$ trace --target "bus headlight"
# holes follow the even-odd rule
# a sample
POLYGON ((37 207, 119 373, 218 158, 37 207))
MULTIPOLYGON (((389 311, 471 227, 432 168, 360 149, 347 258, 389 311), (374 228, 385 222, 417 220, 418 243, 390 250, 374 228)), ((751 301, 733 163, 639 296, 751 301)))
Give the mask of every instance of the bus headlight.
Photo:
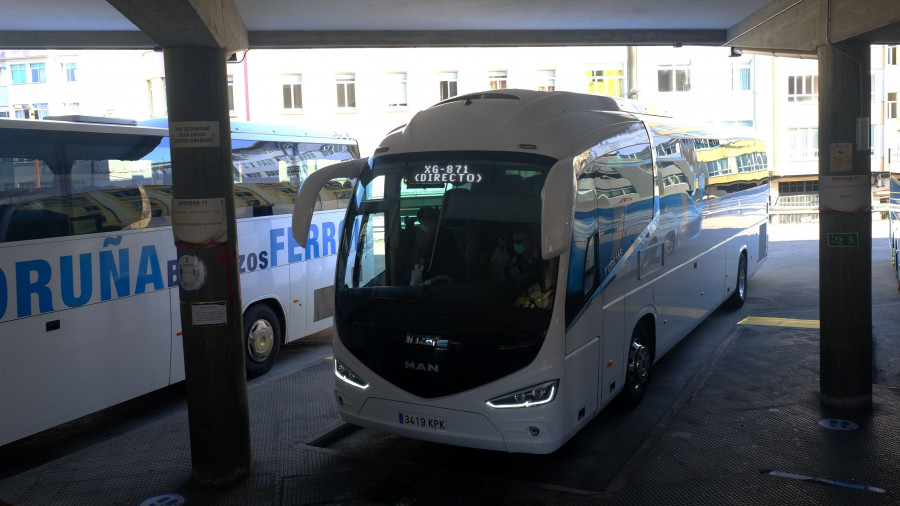
POLYGON ((519 408, 536 406, 546 404, 552 401, 555 397, 558 387, 558 380, 553 380, 548 382, 497 397, 493 399, 486 401, 487 405, 493 408, 519 408))
POLYGON ((344 382, 361 389, 365 389, 370 385, 365 381, 336 358, 334 361, 334 369, 336 377, 344 382))

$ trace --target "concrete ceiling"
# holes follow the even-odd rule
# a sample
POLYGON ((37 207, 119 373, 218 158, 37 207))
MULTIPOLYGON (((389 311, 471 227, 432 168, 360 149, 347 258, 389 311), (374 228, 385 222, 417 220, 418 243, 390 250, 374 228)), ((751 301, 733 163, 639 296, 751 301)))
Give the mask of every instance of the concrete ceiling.
POLYGON ((762 48, 813 51, 822 38, 824 19, 830 19, 829 33, 840 33, 839 40, 875 33, 886 43, 900 34, 900 3, 895 0, 460 0, 449 1, 407 0, 0 0, 0 47, 13 49, 96 48, 147 48, 180 45, 218 45, 232 52, 250 48, 290 47, 544 45, 627 45, 674 44, 731 45, 762 48))

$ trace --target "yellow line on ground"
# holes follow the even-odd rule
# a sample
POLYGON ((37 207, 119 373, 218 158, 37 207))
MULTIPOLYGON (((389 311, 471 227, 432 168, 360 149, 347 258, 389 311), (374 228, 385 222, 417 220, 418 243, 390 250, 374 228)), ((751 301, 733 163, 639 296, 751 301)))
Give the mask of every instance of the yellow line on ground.
POLYGON ((806 328, 811 329, 820 329, 820 322, 816 320, 792 319, 786 318, 764 317, 749 316, 737 324, 748 325, 773 326, 780 327, 806 328))

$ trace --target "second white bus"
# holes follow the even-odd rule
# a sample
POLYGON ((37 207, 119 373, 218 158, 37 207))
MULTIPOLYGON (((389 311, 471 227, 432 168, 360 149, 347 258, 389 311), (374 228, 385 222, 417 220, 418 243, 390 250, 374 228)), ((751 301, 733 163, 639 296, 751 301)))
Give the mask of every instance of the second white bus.
MULTIPOLYGON (((0 120, 0 445, 183 380, 184 371, 175 247, 171 227, 171 160, 165 119, 138 124, 104 118, 70 118, 77 121, 0 120)), ((358 145, 350 138, 283 125, 232 123, 234 190, 238 234, 247 376, 260 376, 272 366, 281 345, 332 326, 333 274, 338 235, 351 188, 349 183, 332 182, 320 193, 309 241, 302 249, 293 239, 290 216, 298 186, 305 176, 332 163, 358 158, 358 145)))

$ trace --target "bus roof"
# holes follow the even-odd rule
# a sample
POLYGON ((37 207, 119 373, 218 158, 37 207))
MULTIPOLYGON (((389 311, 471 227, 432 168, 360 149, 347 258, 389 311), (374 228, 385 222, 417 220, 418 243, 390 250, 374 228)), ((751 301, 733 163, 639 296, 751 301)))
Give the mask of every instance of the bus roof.
POLYGON ((73 121, 57 119, 67 117, 50 117, 50 119, 35 120, 29 119, 22 119, 0 118, 0 129, 19 130, 54 131, 72 131, 96 133, 110 133, 136 135, 163 136, 167 135, 167 130, 145 126, 135 126, 134 121, 130 124, 126 123, 95 122, 73 121))
MULTIPOLYGON (((284 137, 304 137, 325 142, 346 141, 345 143, 355 143, 354 139, 348 135, 335 132, 328 132, 311 129, 287 123, 269 123, 230 121, 231 129, 233 137, 238 137, 242 134, 251 135, 255 138, 268 138, 272 140, 277 140, 284 137)), ((163 128, 168 128, 168 118, 163 117, 139 121, 137 125, 163 128)))
POLYGON ((609 129, 613 124, 622 126, 641 121, 657 135, 699 139, 746 139, 754 137, 735 128, 712 124, 696 125, 679 121, 663 111, 632 100, 606 96, 561 91, 549 92, 515 89, 503 89, 480 92, 452 97, 418 113, 405 125, 396 129, 387 135, 376 152, 387 153, 469 150, 533 152, 558 159, 579 154, 591 146, 603 135, 615 135, 609 129))
POLYGON ((438 103, 416 114, 407 125, 394 131, 382 141, 379 152, 399 153, 415 151, 476 150, 529 152, 546 155, 557 159, 575 155, 591 145, 596 139, 596 132, 612 125, 639 121, 629 112, 625 112, 616 99, 606 96, 564 92, 545 92, 516 89, 503 89, 458 96, 438 103))

